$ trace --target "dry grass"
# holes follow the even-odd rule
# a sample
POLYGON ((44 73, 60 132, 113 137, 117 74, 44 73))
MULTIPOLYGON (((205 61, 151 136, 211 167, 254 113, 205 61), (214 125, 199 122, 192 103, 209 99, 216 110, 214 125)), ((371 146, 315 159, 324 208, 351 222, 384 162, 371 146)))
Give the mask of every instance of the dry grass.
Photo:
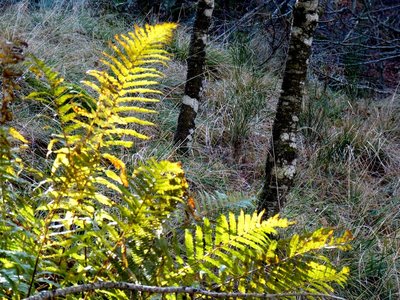
MULTIPOLYGON (((127 25, 121 22, 117 23, 115 17, 110 16, 98 17, 93 17, 90 11, 85 9, 86 5, 84 1, 73 1, 69 7, 66 1, 54 1, 51 7, 32 10, 26 1, 22 1, 17 4, 9 6, 0 13, 0 31, 4 37, 10 40, 19 39, 28 43, 28 54, 32 54, 41 59, 61 73, 67 80, 77 83, 85 78, 85 72, 96 67, 102 51, 106 49, 107 44, 114 34, 127 30, 127 25)), ((50 138, 51 129, 59 127, 53 118, 50 109, 22 101, 12 107, 16 122, 15 126, 29 139, 32 151, 26 157, 32 164, 39 166, 45 163, 45 156, 47 144, 50 138)), ((24 86, 27 91, 35 87, 28 84, 24 86)))
POLYGON ((68 9, 62 8, 62 2, 55 3, 53 9, 39 9, 33 12, 29 7, 28 3, 23 1, 16 5, 10 7, 0 15, 0 22, 1 30, 7 39, 19 38, 27 42, 29 46, 29 52, 37 56, 55 66, 58 71, 64 76, 79 81, 86 70, 93 67, 97 61, 100 53, 104 48, 104 41, 100 35, 99 39, 95 38, 96 33, 93 31, 96 26, 96 22, 79 4, 68 9))
POLYGON ((334 120, 326 119, 324 135, 320 144, 304 145, 302 150, 305 158, 292 196, 283 213, 298 221, 294 230, 314 229, 323 226, 329 226, 341 229, 350 229, 354 236, 353 249, 341 257, 334 257, 341 263, 349 264, 353 270, 349 285, 339 293, 348 299, 398 299, 400 290, 399 280, 400 270, 399 242, 400 238, 400 159, 398 155, 400 148, 398 130, 399 109, 398 105, 399 95, 385 101, 370 103, 360 100, 344 109, 341 117, 334 120))

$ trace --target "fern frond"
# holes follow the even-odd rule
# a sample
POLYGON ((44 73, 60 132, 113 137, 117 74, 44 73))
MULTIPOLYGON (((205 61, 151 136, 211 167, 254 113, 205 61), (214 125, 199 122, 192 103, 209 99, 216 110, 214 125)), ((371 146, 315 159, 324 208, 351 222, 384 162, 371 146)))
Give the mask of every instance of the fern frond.
POLYGON ((147 99, 144 94, 149 93, 156 94, 160 91, 146 87, 154 85, 158 82, 150 79, 158 79, 162 74, 154 68, 152 64, 165 62, 169 58, 162 46, 171 39, 173 30, 177 25, 168 23, 154 26, 148 25, 144 28, 135 27, 135 32, 124 35, 116 36, 117 45, 110 45, 114 50, 115 57, 105 53, 105 64, 109 67, 111 72, 91 70, 87 73, 96 79, 98 83, 86 81, 86 85, 92 88, 98 94, 96 99, 75 86, 68 83, 56 72, 39 59, 33 58, 34 65, 31 69, 38 77, 42 79, 43 85, 41 90, 30 94, 28 98, 44 102, 53 108, 60 120, 60 133, 55 134, 48 147, 49 151, 57 154, 52 167, 53 178, 47 180, 50 185, 60 185, 64 187, 52 188, 50 195, 58 199, 55 203, 61 205, 60 200, 64 197, 70 202, 89 203, 95 193, 95 183, 103 183, 114 190, 120 189, 111 182, 118 178, 117 182, 128 187, 128 182, 125 167, 117 158, 107 152, 115 146, 131 147, 134 142, 124 140, 124 135, 147 140, 148 137, 127 126, 131 124, 150 126, 154 124, 128 114, 133 112, 144 113, 154 113, 150 109, 129 105, 133 97, 137 101, 154 101, 154 97, 147 99), (117 177, 112 170, 106 170, 102 164, 102 159, 108 159, 120 173, 117 177), (60 194, 57 190, 63 192, 64 196, 60 194))
POLYGON ((110 72, 93 70, 88 71, 88 74, 94 78, 97 82, 87 81, 82 82, 87 86, 94 90, 97 95, 97 100, 71 84, 65 82, 63 78, 40 60, 33 58, 35 64, 31 69, 38 77, 44 79, 43 89, 30 94, 28 98, 51 104, 60 119, 62 134, 58 136, 58 142, 62 142, 61 146, 66 148, 61 152, 80 151, 84 148, 94 151, 104 148, 103 152, 113 146, 131 147, 134 143, 124 140, 122 136, 130 136, 142 139, 149 138, 133 129, 125 128, 130 124, 149 126, 154 124, 132 115, 130 113, 152 113, 156 111, 131 104, 137 102, 154 102, 159 101, 153 96, 147 98, 147 94, 151 95, 160 94, 159 90, 149 87, 157 84, 162 73, 152 66, 156 64, 162 64, 169 59, 168 53, 161 48, 171 39, 176 25, 171 23, 153 26, 146 25, 145 28, 135 27, 135 31, 127 34, 116 36, 116 44, 110 46, 114 51, 114 55, 104 53, 103 63, 110 68, 110 72))
POLYGON ((246 212, 251 212, 256 209, 255 204, 255 197, 247 197, 242 193, 238 193, 226 194, 222 192, 218 191, 211 193, 204 191, 200 191, 194 199, 196 208, 196 213, 202 216, 214 219, 221 214, 228 211, 239 213, 242 209, 246 212))
POLYGON ((149 212, 157 213, 159 218, 172 212, 178 203, 183 201, 183 198, 187 192, 188 184, 185 178, 184 173, 179 163, 174 163, 167 161, 158 162, 154 160, 150 160, 144 165, 142 165, 135 169, 133 176, 132 188, 141 201, 149 212))
POLYGON ((185 230, 184 243, 184 252, 179 253, 174 257, 166 257, 166 263, 165 276, 161 284, 172 284, 196 286, 202 286, 220 291, 259 292, 279 293, 288 292, 294 292, 329 293, 333 291, 332 282, 343 284, 348 277, 348 268, 337 271, 325 256, 313 252, 333 248, 342 249, 349 248, 348 243, 351 237, 347 232, 340 238, 333 237, 333 231, 327 229, 319 230, 307 236, 295 236, 288 240, 277 240, 269 238, 280 228, 285 228, 293 223, 285 219, 281 219, 278 215, 262 222, 262 214, 247 215, 241 212, 237 218, 232 212, 227 218, 223 215, 218 219, 214 229, 210 228, 210 223, 206 218, 202 227, 197 226, 194 233, 189 230, 185 230))
MULTIPOLYGON (((134 106, 130 103, 137 102, 154 102, 159 101, 155 98, 146 96, 162 93, 158 90, 150 87, 158 84, 157 80, 164 75, 152 66, 155 64, 162 64, 169 60, 169 55, 162 47, 171 40, 173 31, 176 27, 176 24, 168 23, 153 26, 147 25, 143 29, 135 25, 135 31, 131 32, 126 35, 119 35, 115 36, 116 44, 110 46, 114 51, 114 56, 104 53, 104 58, 101 62, 110 69, 110 73, 103 71, 89 70, 88 74, 95 78, 97 82, 86 81, 82 82, 93 89, 98 95, 98 105, 99 109, 96 113, 101 117, 93 123, 102 129, 103 140, 100 146, 106 148, 111 140, 113 143, 122 141, 122 136, 127 135, 142 139, 147 139, 147 136, 141 134, 135 130, 125 128, 126 125, 133 124, 149 126, 154 124, 133 116, 125 115, 129 112, 148 113, 154 113, 155 111, 138 106, 134 106)), ((131 144, 123 144, 126 146, 131 146, 131 144)))

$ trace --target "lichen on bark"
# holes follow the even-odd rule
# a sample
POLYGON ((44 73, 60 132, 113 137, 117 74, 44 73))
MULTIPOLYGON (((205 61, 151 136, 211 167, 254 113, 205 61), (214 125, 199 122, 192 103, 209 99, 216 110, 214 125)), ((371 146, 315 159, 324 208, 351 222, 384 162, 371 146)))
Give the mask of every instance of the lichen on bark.
POLYGON ((308 63, 311 52, 311 47, 313 35, 318 21, 318 0, 298 0, 294 8, 290 41, 289 46, 289 50, 284 73, 280 97, 278 102, 276 115, 274 120, 272 136, 270 148, 266 162, 265 173, 265 180, 263 188, 258 200, 258 211, 266 210, 265 217, 278 213, 283 205, 289 192, 296 174, 296 168, 298 156, 297 149, 298 134, 297 130, 303 94, 304 83, 306 78, 308 63))
POLYGON ((212 13, 214 8, 214 0, 199 0, 197 5, 197 11, 190 43, 189 53, 189 57, 187 61, 188 68, 184 96, 183 96, 180 110, 177 127, 174 138, 174 142, 177 147, 178 152, 185 155, 190 150, 195 130, 195 121, 201 96, 202 84, 204 77, 204 73, 208 32, 211 22, 212 13))

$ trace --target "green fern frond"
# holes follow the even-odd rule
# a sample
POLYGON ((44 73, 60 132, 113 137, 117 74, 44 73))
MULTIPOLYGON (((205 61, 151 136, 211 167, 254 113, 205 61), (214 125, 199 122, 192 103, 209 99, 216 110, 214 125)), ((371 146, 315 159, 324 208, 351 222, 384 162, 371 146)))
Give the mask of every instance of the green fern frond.
POLYGON ((351 236, 347 233, 338 238, 333 237, 333 231, 326 229, 318 230, 307 236, 295 236, 288 240, 277 240, 270 238, 280 228, 285 228, 293 223, 276 216, 262 222, 262 214, 247 215, 241 212, 237 218, 232 212, 227 218, 223 215, 218 219, 215 228, 212 228, 209 221, 205 219, 202 227, 196 226, 194 233, 186 229, 184 237, 184 251, 177 252, 175 257, 166 257, 166 267, 162 284, 202 286, 220 291, 261 292, 275 293, 294 292, 328 293, 333 291, 332 283, 343 284, 348 277, 348 267, 338 271, 324 255, 313 253, 325 249, 347 249, 351 236))
POLYGON ((211 193, 204 191, 199 191, 194 199, 196 208, 196 213, 202 216, 212 219, 227 211, 239 213, 242 209, 246 212, 250 212, 256 209, 255 202, 256 204, 256 197, 248 197, 242 193, 238 193, 226 194, 222 192, 218 191, 211 193))
POLYGON ((334 237, 334 230, 330 228, 322 228, 308 234, 300 235, 295 234, 290 239, 279 241, 278 247, 282 250, 282 254, 277 257, 279 263, 270 265, 268 269, 269 278, 268 279, 270 291, 276 293, 285 292, 289 290, 302 290, 312 293, 326 293, 333 292, 332 281, 342 286, 347 280, 349 273, 349 267, 344 267, 340 270, 336 270, 327 257, 318 253, 323 249, 329 250, 333 249, 350 250, 349 241, 353 240, 350 231, 345 231, 341 237, 334 237))
POLYGON ((158 212, 160 218, 162 215, 171 213, 176 207, 177 203, 182 202, 188 188, 188 184, 185 178, 184 173, 179 163, 174 163, 167 161, 158 162, 154 160, 147 161, 147 163, 136 168, 133 174, 134 178, 132 185, 135 194, 139 196, 140 201, 144 204, 149 211, 158 212))
POLYGON ((229 285, 228 281, 222 282, 219 278, 228 276, 239 277, 245 276, 250 270, 251 264, 248 262, 260 260, 263 256, 264 251, 269 247, 270 241, 268 235, 277 233, 276 228, 285 228, 291 224, 286 219, 272 218, 267 221, 261 222, 262 214, 255 213, 252 215, 244 214, 243 210, 237 218, 233 213, 230 213, 228 219, 225 215, 221 215, 217 221, 215 229, 212 228, 208 219, 204 219, 203 228, 197 225, 194 240, 189 230, 185 231, 185 245, 187 262, 184 258, 179 260, 184 264, 178 264, 178 272, 173 272, 167 276, 176 280, 185 280, 190 277, 196 281, 200 281, 204 279, 202 273, 206 274, 217 284, 223 284, 227 289, 229 285))

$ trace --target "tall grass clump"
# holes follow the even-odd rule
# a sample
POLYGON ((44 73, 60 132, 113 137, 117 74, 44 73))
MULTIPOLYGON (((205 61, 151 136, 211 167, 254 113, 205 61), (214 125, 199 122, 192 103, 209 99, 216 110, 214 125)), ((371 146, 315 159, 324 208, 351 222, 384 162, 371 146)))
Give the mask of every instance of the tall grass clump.
POLYGON ((303 99, 302 108, 302 112, 299 119, 299 128, 303 135, 305 140, 309 145, 321 142, 327 135, 332 123, 342 118, 344 109, 346 108, 347 104, 340 92, 335 92, 324 88, 317 82, 309 82, 307 86, 307 91, 303 99))
MULTIPOLYGON (((320 226, 335 226, 341 228, 350 228, 356 237, 353 243, 353 249, 337 260, 349 261, 352 271, 349 286, 340 293, 347 299, 397 299, 400 294, 399 278, 400 274, 399 238, 400 210, 400 159, 398 155, 400 148, 398 135, 399 124, 394 120, 399 120, 398 94, 387 99, 374 102, 360 99, 354 100, 339 95, 328 103, 337 109, 324 112, 325 107, 315 103, 309 105, 313 109, 303 111, 303 122, 307 122, 308 114, 312 113, 315 116, 309 119, 317 122, 308 124, 310 128, 303 128, 304 140, 311 138, 311 142, 304 143, 302 148, 303 164, 301 174, 291 200, 284 211, 285 215, 296 216, 299 228, 316 228, 320 226)), ((320 95, 319 100, 332 94, 320 95)))
POLYGON ((116 17, 96 17, 91 10, 87 9, 85 1, 50 1, 45 5, 41 5, 36 9, 32 9, 27 1, 21 1, 7 7, 0 15, 0 28, 4 37, 10 39, 17 37, 27 42, 32 53, 41 57, 57 68, 60 73, 75 82, 79 82, 82 78, 82 74, 89 68, 95 67, 98 62, 98 55, 107 48, 107 41, 122 29, 127 30, 129 25, 117 20, 116 17))
POLYGON ((264 118, 268 118, 272 115, 267 106, 273 87, 273 80, 270 80, 267 75, 258 70, 256 65, 257 59, 249 41, 238 38, 232 45, 230 49, 230 53, 232 61, 230 81, 227 84, 225 98, 226 104, 228 108, 225 121, 229 136, 229 140, 233 153, 233 158, 237 160, 241 156, 250 136, 252 135, 256 122, 260 122, 264 118))

